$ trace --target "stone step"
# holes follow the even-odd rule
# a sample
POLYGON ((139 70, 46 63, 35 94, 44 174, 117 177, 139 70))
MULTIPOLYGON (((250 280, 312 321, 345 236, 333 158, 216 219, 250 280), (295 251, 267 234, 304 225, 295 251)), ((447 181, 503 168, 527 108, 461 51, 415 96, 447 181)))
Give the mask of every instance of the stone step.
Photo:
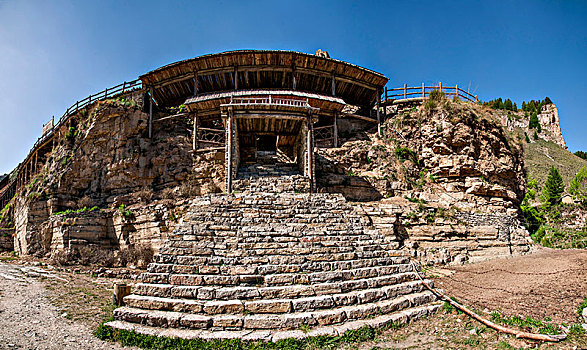
POLYGON ((422 292, 425 288, 419 280, 417 281, 398 282, 378 288, 372 288, 361 290, 355 290, 345 293, 329 294, 298 298, 268 299, 261 299, 263 291, 256 287, 234 288, 230 289, 226 288, 217 290, 218 297, 213 301, 181 298, 181 295, 193 296, 194 291, 187 288, 179 288, 171 292, 171 297, 158 297, 134 294, 125 297, 124 302, 128 307, 144 309, 206 314, 212 315, 217 314, 246 313, 254 314, 265 313, 281 313, 317 311, 321 309, 357 305, 371 303, 396 298, 403 295, 422 292))
POLYGON ((341 325, 312 327, 308 332, 300 330, 272 330, 274 331, 264 330, 216 331, 185 329, 163 328, 149 326, 117 320, 105 324, 115 329, 131 331, 141 334, 163 337, 189 339, 215 340, 216 339, 241 339, 244 341, 271 341, 276 342, 287 338, 303 339, 308 337, 325 336, 341 336, 347 331, 361 328, 367 326, 374 328, 383 328, 395 324, 399 325, 407 323, 434 313, 441 307, 441 303, 434 303, 430 305, 414 307, 386 315, 382 315, 367 319, 347 322, 341 325))
POLYGON ((213 257, 198 258, 190 256, 179 256, 171 263, 163 263, 157 262, 149 264, 146 272, 157 273, 183 273, 194 274, 197 268, 200 274, 218 274, 231 275, 244 274, 249 275, 262 274, 260 275, 300 272, 331 271, 355 269, 379 266, 385 266, 397 264, 406 264, 410 262, 410 258, 406 256, 390 256, 381 258, 369 259, 362 259, 342 261, 310 262, 299 264, 279 264, 273 265, 260 262, 254 258, 244 259, 231 258, 229 259, 220 259, 213 257))
POLYGON ((204 300, 253 299, 271 298, 269 299, 297 298, 345 293, 367 289, 380 288, 400 283, 415 281, 417 277, 414 272, 403 272, 394 274, 346 281, 318 283, 313 285, 303 284, 280 286, 264 286, 260 283, 262 276, 238 276, 242 285, 236 286, 208 286, 195 284, 200 280, 193 281, 194 285, 181 285, 166 283, 155 283, 145 282, 137 284, 134 289, 134 294, 138 295, 168 298, 175 297, 204 300))
POLYGON ((271 274, 265 275, 246 275, 240 274, 234 275, 200 274, 198 270, 196 274, 179 274, 168 272, 162 273, 146 272, 141 274, 139 278, 143 283, 159 283, 181 285, 204 285, 208 286, 221 285, 229 285, 250 284, 252 280, 254 284, 262 284, 266 286, 275 286, 297 284, 312 284, 342 281, 348 281, 373 277, 380 277, 400 273, 412 271, 413 267, 409 264, 395 264, 393 265, 369 267, 345 270, 304 273, 271 274))
POLYGON ((342 323, 348 320, 358 320, 385 314, 389 314, 407 308, 420 306, 437 300, 431 291, 424 291, 394 298, 365 304, 337 307, 326 309, 321 309, 309 312, 288 312, 256 314, 245 314, 244 304, 230 301, 207 304, 203 306, 204 313, 200 314, 171 311, 149 310, 127 307, 118 308, 114 312, 114 319, 156 327, 164 327, 198 329, 234 330, 277 329, 298 329, 301 325, 316 326, 325 326, 342 323))

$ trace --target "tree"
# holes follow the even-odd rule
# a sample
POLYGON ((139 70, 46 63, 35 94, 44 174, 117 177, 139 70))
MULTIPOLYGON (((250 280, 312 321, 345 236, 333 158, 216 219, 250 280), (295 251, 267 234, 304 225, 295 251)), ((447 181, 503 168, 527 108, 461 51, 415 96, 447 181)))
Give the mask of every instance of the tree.
POLYGON ((550 100, 550 99, 549 97, 545 97, 544 102, 543 100, 544 104, 545 105, 554 103, 550 100))
POLYGON ((579 157, 583 159, 587 160, 587 152, 581 151, 576 151, 574 154, 579 157))
POLYGON ((514 111, 518 111, 518 108, 516 102, 514 102, 513 105, 513 109, 514 111))
POLYGON ((583 167, 575 176, 573 180, 571 181, 569 189, 569 194, 573 195, 574 199, 581 201, 583 203, 587 203, 587 167, 583 167))
POLYGON ((504 101, 504 109, 512 111, 511 110, 513 109, 513 105, 511 100, 509 98, 504 101))
POLYGON ((543 190, 543 202, 553 205, 560 203, 561 199, 561 196, 564 191, 564 185, 563 180, 557 168, 555 167, 551 167, 548 177, 543 190))
POLYGON ((529 124, 529 128, 532 129, 538 128, 540 125, 536 112, 533 112, 531 116, 530 117, 529 124))

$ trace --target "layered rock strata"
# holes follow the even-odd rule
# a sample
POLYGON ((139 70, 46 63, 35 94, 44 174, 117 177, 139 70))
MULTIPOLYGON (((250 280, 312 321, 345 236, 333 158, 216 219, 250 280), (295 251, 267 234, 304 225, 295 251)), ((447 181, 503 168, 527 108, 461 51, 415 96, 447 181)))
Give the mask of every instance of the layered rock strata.
POLYGON ((108 324, 115 328, 134 330, 141 333, 192 338, 240 338, 244 340, 277 340, 285 338, 340 334, 365 325, 381 326, 396 322, 400 323, 428 314, 438 308, 435 298, 418 279, 406 254, 397 250, 397 242, 379 232, 339 194, 253 193, 248 192, 231 195, 210 195, 194 199, 185 217, 134 289, 133 294, 125 298, 126 306, 114 311, 115 321, 108 324))

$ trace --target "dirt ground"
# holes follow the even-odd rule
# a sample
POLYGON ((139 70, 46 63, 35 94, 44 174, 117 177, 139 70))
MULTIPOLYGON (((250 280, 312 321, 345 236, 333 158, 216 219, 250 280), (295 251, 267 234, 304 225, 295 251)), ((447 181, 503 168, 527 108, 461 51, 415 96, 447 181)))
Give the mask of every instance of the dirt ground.
MULTIPOLYGON (((112 285, 118 280, 65 271, 58 271, 50 266, 31 266, 29 262, 17 261, 4 261, 0 256, 0 349, 122 349, 118 344, 103 342, 93 337, 92 332, 101 321, 112 313, 111 299, 112 285)), ((577 308, 587 293, 587 250, 557 250, 543 249, 532 255, 453 267, 427 270, 428 276, 434 277, 437 285, 466 305, 487 312, 499 310, 505 315, 531 316, 537 319, 552 318, 554 322, 578 323, 577 308)), ((522 340, 496 332, 462 314, 443 310, 430 317, 413 322, 401 328, 383 331, 375 340, 363 343, 345 344, 338 348, 345 350, 404 349, 508 349, 529 348, 552 349, 587 349, 587 336, 576 336, 557 344, 543 344, 522 340)))
POLYGON ((430 275, 438 274, 445 277, 435 278, 437 287, 444 289, 447 294, 466 304, 481 310, 499 310, 503 314, 509 316, 519 315, 528 316, 541 320, 550 317, 554 322, 571 324, 578 322, 577 307, 587 295, 587 250, 561 250, 541 248, 535 253, 530 255, 447 268, 431 270, 430 275))
POLYGON ((0 349, 123 349, 118 345, 101 341, 92 335, 93 330, 110 310, 102 307, 109 302, 100 300, 112 294, 106 289, 112 282, 102 281, 102 285, 81 276, 70 276, 70 274, 58 273, 46 267, 25 266, 9 263, 0 262, 0 349), (85 292, 96 293, 100 297, 93 297, 85 292), (86 297, 73 297, 80 293, 86 297), (68 290, 74 292, 63 294, 68 290), (78 300, 72 305, 72 300, 78 300))

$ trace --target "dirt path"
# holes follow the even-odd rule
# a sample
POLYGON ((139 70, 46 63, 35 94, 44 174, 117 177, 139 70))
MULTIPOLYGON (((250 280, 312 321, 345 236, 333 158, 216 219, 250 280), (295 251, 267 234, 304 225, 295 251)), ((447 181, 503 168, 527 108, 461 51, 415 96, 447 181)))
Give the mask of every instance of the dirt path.
POLYGON ((0 263, 0 349, 123 349, 118 345, 101 341, 92 335, 92 331, 85 326, 67 319, 48 299, 48 293, 43 284, 42 280, 54 280, 62 283, 66 283, 62 278, 50 272, 37 267, 23 266, 4 263, 0 263))
POLYGON ((457 267, 450 267, 430 272, 448 275, 436 279, 437 286, 444 289, 448 295, 453 296, 467 304, 481 310, 501 310, 504 315, 512 316, 514 315, 531 316, 536 319, 552 318, 554 322, 576 323, 578 320, 577 307, 587 295, 587 250, 560 250, 541 248, 536 254, 506 259, 492 260, 485 262, 457 267))

